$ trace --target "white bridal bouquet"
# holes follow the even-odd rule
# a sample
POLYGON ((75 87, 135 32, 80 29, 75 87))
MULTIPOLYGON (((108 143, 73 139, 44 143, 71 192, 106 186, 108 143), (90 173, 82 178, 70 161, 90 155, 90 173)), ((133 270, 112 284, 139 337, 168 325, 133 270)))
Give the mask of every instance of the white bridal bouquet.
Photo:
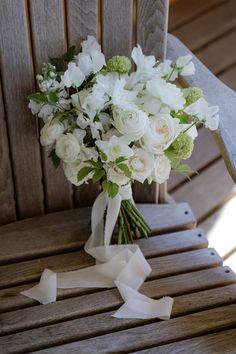
POLYGON ((209 106, 200 88, 180 88, 176 82, 178 75, 186 76, 195 74, 195 68, 190 55, 179 57, 175 63, 169 60, 158 62, 154 56, 146 56, 139 45, 133 49, 131 54, 136 70, 130 73, 132 65, 130 59, 124 56, 114 56, 106 62, 100 46, 94 37, 88 36, 87 40, 81 43, 82 51, 77 55, 73 46, 60 59, 53 59, 51 63, 43 64, 41 73, 36 76, 39 92, 28 95, 30 111, 43 120, 44 125, 40 133, 40 143, 50 150, 50 157, 56 168, 61 162, 66 177, 70 182, 77 186, 90 181, 100 183, 106 207, 103 211, 107 219, 114 217, 109 203, 119 200, 113 207, 118 207, 118 220, 113 220, 112 228, 117 221, 118 225, 117 244, 128 243, 139 237, 147 237, 150 233, 149 227, 133 203, 130 185, 134 180, 141 183, 145 181, 163 183, 168 179, 171 170, 187 175, 194 171, 182 161, 191 157, 197 132, 196 126, 202 124, 212 130, 217 129, 219 119, 217 106, 209 106))

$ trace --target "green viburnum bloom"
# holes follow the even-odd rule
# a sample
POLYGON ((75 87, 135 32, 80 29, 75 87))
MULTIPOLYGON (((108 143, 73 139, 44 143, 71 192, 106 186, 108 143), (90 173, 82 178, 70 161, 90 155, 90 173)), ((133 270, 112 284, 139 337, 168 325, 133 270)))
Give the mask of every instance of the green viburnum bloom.
POLYGON ((190 88, 183 89, 183 93, 186 100, 186 106, 188 106, 204 96, 203 92, 200 88, 194 87, 190 88))
POLYGON ((131 62, 129 58, 125 56, 113 56, 112 58, 108 60, 106 70, 110 72, 117 72, 122 74, 127 73, 130 71, 131 67, 131 62))
POLYGON ((181 159, 187 159, 191 156, 193 149, 193 139, 186 133, 180 133, 176 140, 173 142, 171 146, 173 153, 181 159))

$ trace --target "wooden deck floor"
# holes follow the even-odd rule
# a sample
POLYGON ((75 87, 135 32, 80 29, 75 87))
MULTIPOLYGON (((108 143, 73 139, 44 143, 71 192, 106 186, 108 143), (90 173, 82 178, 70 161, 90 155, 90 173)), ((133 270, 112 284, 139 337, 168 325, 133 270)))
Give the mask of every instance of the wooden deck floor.
MULTIPOLYGON (((189 162, 192 167, 198 170, 200 174, 193 177, 190 182, 184 178, 173 174, 170 180, 168 189, 176 201, 188 201, 198 219, 199 226, 203 228, 207 234, 210 245, 215 248, 225 261, 225 264, 236 270, 236 187, 232 180, 229 176, 214 140, 208 131, 200 129, 193 156, 189 162)), ((173 0, 170 5, 169 31, 183 41, 207 67, 225 83, 236 91, 236 0, 187 0, 173 0)))

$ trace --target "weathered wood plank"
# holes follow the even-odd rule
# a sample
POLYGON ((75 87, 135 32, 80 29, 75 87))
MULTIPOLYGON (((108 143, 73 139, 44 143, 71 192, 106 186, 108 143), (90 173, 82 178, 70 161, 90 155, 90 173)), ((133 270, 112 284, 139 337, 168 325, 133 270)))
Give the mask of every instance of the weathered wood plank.
POLYGON ((182 26, 178 29, 171 33, 176 36, 180 39, 194 52, 200 48, 207 45, 210 41, 216 40, 226 32, 234 28, 236 24, 236 9, 234 0, 230 0, 225 4, 223 1, 220 6, 214 8, 210 11, 194 19, 190 22, 182 26))
MULTIPOLYGON (((80 208, 77 209, 54 213, 37 218, 32 218, 28 220, 24 220, 0 227, 0 241, 1 245, 0 252, 0 264, 2 264, 40 256, 72 250, 82 246, 88 238, 90 233, 90 228, 91 208, 80 208), (14 253, 11 245, 14 244, 14 253)), ((144 217, 153 229, 153 234, 157 234, 184 229, 192 228, 195 224, 195 219, 190 208, 186 203, 181 204, 160 206, 151 204, 138 205, 144 217)))
MULTIPOLYGON (((60 0, 53 0, 49 2, 46 0, 30 0, 30 15, 32 35, 34 60, 36 72, 39 72, 41 68, 42 63, 50 61, 50 57, 60 57, 66 50, 66 40, 64 24, 63 2, 60 0)), ((45 194, 46 210, 49 212, 71 208, 73 204, 72 201, 72 187, 65 177, 62 166, 55 170, 51 160, 48 157, 49 151, 42 147, 43 167, 44 174, 45 194)))
MULTIPOLYGON (((149 296, 157 298, 164 296, 174 296, 207 289, 219 287, 235 283, 235 275, 229 267, 220 267, 204 270, 191 272, 186 274, 182 274, 158 279, 158 282, 152 281, 146 283, 141 287, 141 292, 149 296), (147 292, 148 288, 152 289, 152 292, 147 292)), ((64 320, 67 315, 69 319, 74 317, 70 313, 70 309, 74 314, 82 315, 82 313, 88 313, 89 308, 93 311, 98 312, 102 309, 108 311, 114 303, 118 306, 117 299, 121 300, 118 293, 115 289, 106 291, 106 308, 104 304, 104 293, 99 291, 94 294, 88 294, 95 291, 93 289, 79 288, 72 289, 59 289, 57 299, 62 301, 57 301, 57 306, 63 306, 65 305, 64 320), (86 302, 91 303, 98 304, 96 308, 90 306, 86 307, 85 303, 81 305, 84 298, 86 302), (80 296, 79 299, 67 299, 72 296, 80 296), (80 295, 87 294, 82 298, 80 295), (77 303, 79 300, 79 306, 77 303), (85 310, 85 312, 80 312, 85 310)), ((36 301, 21 295, 20 292, 25 290, 34 285, 33 283, 1 290, 0 291, 0 311, 4 312, 31 306, 38 304, 36 301)), ((40 310, 43 311, 48 312, 49 307, 40 306, 40 310)), ((53 318, 52 313, 50 318, 53 318)), ((58 313, 60 312, 58 307, 58 313)))
POLYGON ((40 148, 37 139, 38 131, 37 126, 37 122, 32 116, 27 106, 26 97, 30 92, 34 91, 34 77, 31 51, 29 30, 27 20, 27 13, 26 2, 23 0, 5 0, 1 2, 0 23, 0 30, 1 34, 0 45, 0 51, 2 82, 9 135, 15 186, 16 200, 17 208, 20 218, 24 218, 42 214, 44 209, 43 202, 42 173, 41 169, 40 148), (12 21, 14 18, 14 25, 12 21))
MULTIPOLYGON (((61 323, 54 324, 44 327, 28 330, 21 333, 11 334, 0 338, 0 346, 3 348, 7 348, 5 354, 8 354, 28 350, 37 350, 65 343, 83 339, 87 337, 97 336, 102 334, 149 323, 156 321, 152 320, 123 319, 121 322, 111 316, 114 310, 111 312, 105 312, 105 313, 83 318, 79 318, 61 323)), ((232 304, 232 303, 236 301, 236 284, 219 289, 213 289, 196 293, 180 296, 174 298, 174 304, 172 312, 172 318, 186 314, 214 307, 232 304), (188 306, 186 310, 186 302, 188 306)))
POLYGON ((67 12, 67 20, 68 38, 69 46, 75 45, 78 50, 80 50, 80 45, 81 41, 85 39, 88 35, 92 35, 98 37, 98 0, 66 0, 67 12))
POLYGON ((132 47, 132 20, 133 0, 102 0, 102 43, 103 51, 106 57, 109 58, 114 55, 123 55, 130 56, 132 47))
MULTIPOLYGON (((206 129, 203 128, 198 130, 199 134, 195 141, 194 151, 190 159, 186 160, 186 164, 187 163, 194 169, 198 171, 204 168, 213 161, 220 157, 220 153, 211 133, 206 129)), ((186 177, 179 174, 172 172, 167 184, 169 193, 171 193, 173 189, 178 188, 179 185, 185 181, 187 181, 186 177)))
MULTIPOLYGON (((82 250, 78 252, 72 252, 65 254, 41 258, 18 263, 17 266, 14 264, 6 265, 1 266, 0 281, 0 288, 5 288, 38 280, 42 272, 46 267, 56 272, 59 272, 75 270, 94 265, 94 259, 82 250)), ((222 264, 222 260, 221 259, 214 249, 209 249, 207 248, 188 252, 180 253, 158 257, 158 248, 153 254, 156 258, 152 258, 148 261, 152 269, 152 272, 149 278, 157 278, 189 271, 218 266, 222 264)), ((146 257, 145 247, 145 243, 141 243, 141 249, 146 257)))
POLYGON ((202 0, 191 0, 191 6, 189 6, 189 0, 177 0, 170 4, 169 27, 169 31, 173 31, 176 28, 186 23, 193 21, 193 19, 223 3, 227 1, 223 0, 210 0, 206 1, 202 0))
POLYGON ((49 348, 35 353, 45 353, 50 354, 55 353, 59 354, 65 352, 69 354, 74 353, 107 353, 107 349, 109 346, 109 353, 126 352, 145 348, 145 347, 163 344, 203 334, 211 331, 215 331, 229 328, 236 325, 236 303, 228 306, 224 306, 217 308, 192 314, 164 322, 160 322, 112 333, 89 339, 62 345, 59 347, 49 348))
POLYGON ((204 216, 224 201, 226 197, 235 192, 235 187, 234 183, 228 174, 225 167, 224 163, 222 159, 220 159, 205 170, 201 172, 198 176, 194 177, 191 181, 187 182, 182 186, 177 189, 172 195, 177 202, 183 199, 190 204, 193 209, 197 219, 200 221, 204 218, 204 216), (217 175, 217 178, 212 177, 217 175), (206 190, 207 192, 207 199, 206 196, 206 190))
MULTIPOLYGON (((231 354, 235 352, 236 344, 236 329, 229 329, 231 330, 226 330, 215 333, 202 336, 177 342, 171 344, 167 344, 162 346, 151 348, 136 352, 138 354, 174 354, 187 354, 191 353, 196 354, 200 353, 203 354, 207 354, 211 353, 218 354, 231 354)), ((131 353, 135 354, 135 352, 131 353)))
POLYGON ((232 89, 235 91, 236 91, 236 65, 233 66, 218 76, 220 80, 221 80, 232 89))
POLYGON ((14 189, 12 171, 10 159, 9 142, 7 136, 7 132, 6 121, 2 92, 1 81, 0 84, 0 225, 15 221, 16 219, 16 215, 14 195, 14 189))
POLYGON ((166 53, 166 49, 167 35, 169 0, 158 0, 160 1, 151 0, 147 1, 137 0, 137 43, 141 45, 143 52, 147 55, 154 55, 157 59, 164 60, 166 53))

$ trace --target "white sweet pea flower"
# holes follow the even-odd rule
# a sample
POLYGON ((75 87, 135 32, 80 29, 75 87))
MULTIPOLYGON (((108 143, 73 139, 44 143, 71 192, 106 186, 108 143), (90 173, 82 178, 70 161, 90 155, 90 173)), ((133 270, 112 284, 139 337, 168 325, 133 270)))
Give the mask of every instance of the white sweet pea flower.
POLYGON ((63 135, 61 135, 57 141, 56 144, 56 152, 57 156, 65 162, 69 163, 74 162, 79 159, 78 158, 80 151, 80 145, 78 139, 73 134, 69 133, 63 135))
POLYGON ((126 157, 128 158, 134 154, 132 149, 129 147, 127 142, 125 138, 123 137, 112 136, 108 141, 104 141, 100 140, 101 141, 96 141, 95 143, 99 149, 103 151, 107 156, 108 157, 108 161, 114 161, 119 157, 126 157))
POLYGON ((160 99, 163 103, 167 105, 171 108, 175 110, 177 110, 182 109, 185 103, 185 100, 182 93, 181 89, 177 88, 177 86, 171 83, 169 83, 164 80, 160 78, 156 78, 147 82, 147 92, 152 96, 160 99))
POLYGON ((182 132, 186 131, 186 133, 193 139, 191 140, 196 140, 194 139, 198 136, 198 132, 196 126, 191 124, 181 124, 182 130, 182 132))
POLYGON ((93 51, 96 51, 101 52, 101 47, 94 36, 88 35, 87 38, 87 40, 84 40, 81 44, 82 49, 83 53, 85 53, 91 55, 93 51))
POLYGON ((107 169, 107 179, 112 182, 118 184, 116 185, 122 186, 126 185, 130 180, 129 179, 118 167, 114 165, 114 166, 111 167, 107 169))
POLYGON ((173 68, 172 65, 172 61, 170 60, 166 60, 164 61, 158 65, 157 69, 157 73, 158 77, 160 77, 164 79, 168 79, 168 81, 173 81, 176 79, 178 75, 178 71, 173 68))
POLYGON ((79 53, 77 57, 78 61, 78 66, 80 69, 84 74, 86 76, 90 75, 92 73, 96 74, 98 72, 102 69, 102 67, 106 65, 105 58, 103 53, 101 53, 101 48, 94 36, 88 36, 86 40, 81 43, 82 49, 82 53, 79 53))
POLYGON ((161 109, 162 103, 160 99, 152 96, 149 94, 145 92, 142 96, 138 98, 137 103, 140 108, 148 114, 156 115, 161 109))
POLYGON ((92 89, 91 93, 82 98, 80 98, 81 102, 81 107, 90 118, 94 118, 96 114, 104 108, 106 103, 108 99, 98 85, 94 85, 93 89, 92 89))
POLYGON ((192 61, 192 55, 189 54, 189 55, 182 56, 178 58, 176 62, 176 66, 180 69, 181 69, 180 71, 181 75, 186 76, 193 75, 195 72, 195 67, 192 61))
POLYGON ((86 135, 86 131, 82 129, 77 129, 79 128, 75 129, 74 128, 73 134, 76 138, 81 146, 82 142, 83 144, 83 140, 86 135))
POLYGON ((83 144, 82 143, 81 148, 80 157, 81 161, 93 160, 96 161, 98 160, 98 156, 99 156, 97 151, 95 147, 88 147, 83 144))
POLYGON ((135 46, 132 51, 131 56, 133 60, 137 67, 137 72, 149 75, 154 75, 152 74, 156 73, 156 68, 154 68, 154 67, 156 63, 156 58, 152 55, 148 56, 144 55, 140 46, 138 44, 136 48, 135 46))
POLYGON ((84 183, 88 183, 89 179, 91 179, 93 173, 91 172, 87 175, 86 175, 84 179, 78 182, 78 174, 80 170, 84 167, 88 166, 89 165, 83 162, 75 162, 73 163, 63 163, 63 167, 64 173, 67 179, 73 184, 77 186, 81 185, 84 183))
POLYGON ((68 67, 61 79, 64 85, 69 88, 69 87, 74 86, 78 87, 82 84, 85 79, 85 75, 84 74, 80 69, 74 62, 69 62, 68 67))
POLYGON ((179 123, 179 119, 173 118, 168 114, 164 114, 162 113, 150 118, 150 124, 146 132, 142 138, 141 141, 142 146, 148 151, 154 154, 158 154, 163 153, 164 150, 168 148, 171 144, 178 136, 182 129, 179 123))
POLYGON ((154 166, 149 182, 153 181, 154 182, 161 183, 159 184, 163 183, 169 179, 170 172, 171 170, 171 163, 169 159, 164 155, 160 155, 155 158, 154 166))
POLYGON ((38 103, 32 100, 31 99, 28 105, 28 107, 31 111, 33 115, 34 115, 38 114, 41 109, 43 104, 42 103, 38 103))
POLYGON ((144 183, 145 179, 147 179, 150 175, 154 167, 154 160, 153 155, 149 153, 143 149, 139 148, 135 148, 134 151, 134 155, 129 158, 128 163, 129 168, 132 174, 132 178, 140 182, 140 183, 144 183))
POLYGON ((49 122, 53 119, 53 114, 56 110, 56 107, 48 104, 44 104, 40 110, 38 114, 38 117, 43 119, 44 123, 49 122))
POLYGON ((149 121, 147 116, 146 113, 140 110, 133 110, 127 111, 117 108, 116 107, 113 111, 113 119, 112 123, 118 131, 130 141, 135 141, 139 139, 143 136, 147 129, 149 121))
POLYGON ((201 98, 185 108, 184 111, 188 114, 198 118, 199 120, 204 122, 205 126, 211 130, 215 130, 218 128, 219 122, 219 114, 218 116, 219 107, 217 106, 209 106, 207 102, 204 98, 201 98))
POLYGON ((43 127, 40 132, 40 141, 42 146, 48 146, 54 143, 63 133, 65 129, 64 125, 59 121, 53 120, 55 121, 49 122, 47 122, 43 127))

